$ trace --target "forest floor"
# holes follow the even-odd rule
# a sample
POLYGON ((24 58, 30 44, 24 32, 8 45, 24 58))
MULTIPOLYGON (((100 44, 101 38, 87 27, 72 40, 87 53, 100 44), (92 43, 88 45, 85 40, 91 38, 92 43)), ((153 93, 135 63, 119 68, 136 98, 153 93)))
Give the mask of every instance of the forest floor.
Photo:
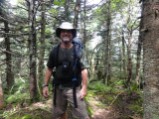
MULTIPOLYGON (((90 91, 86 99, 88 103, 88 110, 90 115, 92 119, 142 119, 142 111, 141 98, 137 93, 132 93, 130 94, 123 92, 116 94, 103 94, 91 92, 90 91)), ((51 119, 51 112, 52 100, 50 99, 35 103, 29 105, 25 102, 22 103, 15 106, 11 105, 9 105, 4 109, 5 113, 3 113, 3 118, 0 118, 1 119, 51 119)), ((74 119, 70 117, 69 119, 74 119)))

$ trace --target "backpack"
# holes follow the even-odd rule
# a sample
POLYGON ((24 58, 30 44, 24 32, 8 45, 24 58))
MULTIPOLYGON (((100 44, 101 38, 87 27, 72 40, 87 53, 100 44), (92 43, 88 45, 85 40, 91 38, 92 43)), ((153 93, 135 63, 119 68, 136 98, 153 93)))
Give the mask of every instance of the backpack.
POLYGON ((83 45, 80 39, 76 37, 77 38, 74 38, 72 42, 73 44, 73 61, 71 63, 66 61, 63 61, 61 65, 59 65, 59 61, 58 60, 59 54, 60 44, 59 44, 53 48, 53 52, 52 53, 54 54, 52 54, 54 58, 53 57, 54 61, 52 62, 54 62, 54 66, 56 67, 54 71, 53 72, 53 77, 54 77, 53 81, 53 85, 61 85, 59 84, 65 85, 72 86, 70 85, 75 85, 76 87, 80 85, 81 81, 81 77, 80 60, 81 59, 83 52, 83 45), (61 73, 61 71, 65 71, 62 73, 61 73), (72 83, 73 81, 74 83, 74 84, 72 83), (62 75, 60 74, 64 74, 62 75))

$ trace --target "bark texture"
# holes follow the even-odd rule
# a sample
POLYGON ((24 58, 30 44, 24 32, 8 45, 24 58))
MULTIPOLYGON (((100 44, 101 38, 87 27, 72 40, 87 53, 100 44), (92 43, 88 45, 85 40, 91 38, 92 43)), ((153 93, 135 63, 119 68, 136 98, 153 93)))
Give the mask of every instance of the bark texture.
POLYGON ((29 64, 30 72, 29 76, 30 80, 30 97, 32 102, 36 101, 38 97, 37 86, 37 81, 36 72, 37 68, 36 70, 37 60, 36 62, 37 58, 37 45, 36 40, 37 42, 36 31, 35 24, 36 20, 36 16, 35 18, 36 12, 35 2, 34 0, 30 0, 29 5, 28 3, 29 13, 29 23, 30 29, 29 40, 28 38, 29 42, 29 64))
POLYGON ((159 117, 159 79, 158 81, 159 75, 159 16, 158 12, 159 8, 159 0, 146 0, 144 1, 143 2, 143 12, 142 16, 143 24, 141 30, 143 37, 143 54, 144 76, 145 81, 144 92, 144 119, 158 119, 159 117))

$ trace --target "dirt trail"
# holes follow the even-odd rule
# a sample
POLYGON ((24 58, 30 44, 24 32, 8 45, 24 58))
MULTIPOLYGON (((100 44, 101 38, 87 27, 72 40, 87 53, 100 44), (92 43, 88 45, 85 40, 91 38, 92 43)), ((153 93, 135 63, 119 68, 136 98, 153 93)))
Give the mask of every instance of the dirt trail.
MULTIPOLYGON (((112 109, 110 108, 112 107, 105 109, 107 108, 102 105, 101 104, 99 100, 92 98, 89 100, 89 105, 92 111, 92 119, 119 119, 118 117, 118 113, 116 112, 112 109)), ((44 103, 40 102, 32 104, 32 107, 35 108, 41 108, 45 109, 44 108, 48 110, 52 110, 51 109, 52 102, 51 99, 49 100, 44 103)))
MULTIPOLYGON (((89 96, 87 100, 88 100, 88 106, 89 114, 91 115, 91 119, 141 119, 143 118, 139 115, 134 113, 130 113, 130 110, 126 107, 128 107, 131 100, 121 100, 122 103, 119 103, 118 101, 117 105, 115 105, 109 106, 107 102, 107 104, 101 102, 101 98, 99 99, 96 95, 96 98, 93 97, 95 96, 89 96)), ((26 105, 22 107, 20 107, 16 109, 14 109, 15 112, 14 115, 15 118, 23 118, 27 116, 31 117, 27 119, 35 118, 35 116, 39 119, 51 119, 51 117, 52 99, 49 99, 42 102, 38 102, 31 105, 26 105)), ((67 119, 73 119, 69 109, 68 108, 68 112, 69 118, 67 119)), ((9 119, 13 119, 13 115, 10 115, 11 118, 7 118, 9 119)), ((8 110, 13 110, 12 107, 9 108, 11 109, 5 109, 8 110)), ((125 97, 122 95, 123 98, 126 99, 126 95, 125 97)), ((111 102, 110 104, 112 104, 111 102)))
POLYGON ((112 109, 110 108, 112 107, 107 107, 102 104, 101 103, 98 99, 92 98, 89 100, 89 106, 91 107, 93 114, 92 115, 92 119, 120 119, 117 117, 119 117, 117 112, 112 109))
MULTIPOLYGON (((143 109, 141 104, 142 101, 140 95, 139 95, 136 93, 129 94, 127 93, 121 93, 114 98, 111 98, 109 97, 113 95, 105 94, 102 95, 100 94, 97 95, 89 93, 87 97, 86 98, 87 101, 89 114, 91 115, 91 119, 142 119, 142 111, 143 109)), ((21 104, 21 103, 15 106, 15 108, 13 105, 9 105, 3 110, 7 112, 4 113, 3 119, 4 119, 4 116, 8 117, 10 117, 6 119, 13 119, 13 116, 15 119, 20 118, 25 118, 29 116, 30 118, 27 119, 36 119, 34 118, 43 119, 51 119, 52 105, 52 99, 47 99, 49 100, 44 100, 41 102, 34 103, 31 105, 25 102, 21 104)), ((68 113, 69 117, 68 119, 73 119, 69 107, 68 109, 68 113)))

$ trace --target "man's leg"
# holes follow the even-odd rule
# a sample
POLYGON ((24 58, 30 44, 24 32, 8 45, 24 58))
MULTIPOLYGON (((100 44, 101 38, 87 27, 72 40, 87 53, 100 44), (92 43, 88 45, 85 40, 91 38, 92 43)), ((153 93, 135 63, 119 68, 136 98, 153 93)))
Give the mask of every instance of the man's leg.
MULTIPOLYGON (((80 99, 80 90, 78 87, 76 91, 76 96, 78 108, 74 108, 73 93, 72 91, 68 91, 67 95, 69 103, 71 104, 73 110, 72 111, 73 114, 76 118, 81 119, 90 119, 88 115, 86 106, 85 101, 80 99)), ((72 90, 71 88, 70 90, 72 90)))
POLYGON ((63 119, 67 119, 66 116, 67 101, 65 95, 64 96, 64 91, 61 89, 57 88, 56 92, 57 90, 56 95, 56 105, 55 107, 53 103, 53 114, 52 119, 60 119, 58 118, 63 119))

